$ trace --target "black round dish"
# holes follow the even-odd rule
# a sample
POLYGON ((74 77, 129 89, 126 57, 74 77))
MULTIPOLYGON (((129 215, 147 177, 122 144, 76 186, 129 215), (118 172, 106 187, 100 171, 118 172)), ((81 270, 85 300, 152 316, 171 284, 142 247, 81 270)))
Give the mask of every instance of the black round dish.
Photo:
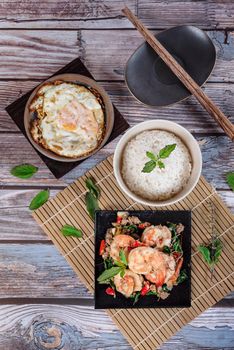
MULTIPOLYGON (((146 41, 134 52, 127 62, 125 72, 125 77, 126 83, 130 91, 140 102, 153 107, 169 105, 182 100, 191 95, 191 94, 149 45, 146 41)), ((183 67, 200 86, 206 81, 211 73, 215 63, 216 57, 216 53, 215 48, 211 40, 205 32, 193 26, 185 25, 168 29, 157 34, 156 37, 183 67)))

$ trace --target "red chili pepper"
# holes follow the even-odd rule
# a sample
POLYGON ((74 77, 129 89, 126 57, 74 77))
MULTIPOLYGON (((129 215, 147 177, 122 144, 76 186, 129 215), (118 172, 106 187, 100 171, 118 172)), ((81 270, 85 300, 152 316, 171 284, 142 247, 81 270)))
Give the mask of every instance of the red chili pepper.
POLYGON ((146 222, 142 223, 141 222, 138 226, 139 229, 144 229, 149 226, 150 226, 150 223, 146 222))
POLYGON ((105 248, 105 240, 102 240, 100 244, 99 253, 99 255, 103 255, 105 248))
POLYGON ((131 246, 131 248, 136 248, 143 245, 141 242, 136 240, 131 246))
POLYGON ((109 287, 108 287, 105 292, 106 292, 107 295, 115 296, 115 290, 113 288, 109 287))
POLYGON ((122 221, 122 217, 121 216, 117 216, 117 221, 116 219, 117 224, 120 224, 122 221))
POLYGON ((150 288, 150 284, 146 282, 146 283, 141 290, 141 296, 145 296, 148 292, 150 288))

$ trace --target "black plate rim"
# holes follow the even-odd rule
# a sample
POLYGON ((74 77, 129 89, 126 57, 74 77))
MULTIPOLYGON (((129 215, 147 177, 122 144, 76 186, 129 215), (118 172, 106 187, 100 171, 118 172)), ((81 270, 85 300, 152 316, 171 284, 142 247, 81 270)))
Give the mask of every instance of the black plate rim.
MULTIPOLYGON (((149 309, 166 308, 187 308, 191 307, 192 298, 191 293, 191 274, 192 270, 191 267, 192 260, 191 262, 192 254, 192 231, 191 233, 192 225, 192 210, 126 210, 122 209, 106 210, 101 210, 101 209, 95 211, 94 231, 95 238, 94 247, 95 250, 94 255, 94 309, 122 309, 122 307, 116 307, 108 308, 104 306, 103 308, 102 308, 96 304, 97 298, 96 292, 98 283, 97 284, 96 263, 97 241, 97 217, 99 213, 116 213, 119 211, 126 211, 130 213, 135 213, 136 216, 138 214, 136 213, 148 212, 173 213, 177 212, 178 213, 185 213, 189 214, 190 237, 189 238, 190 242, 189 253, 190 262, 189 263, 189 282, 190 282, 188 287, 190 298, 189 302, 187 305, 175 306, 171 305, 165 306, 160 306, 154 305, 153 307, 151 306, 137 307, 139 306, 131 307, 130 309, 138 309, 145 308, 149 309)), ((125 309, 129 309, 130 308, 123 308, 125 309)))
MULTIPOLYGON (((126 73, 129 62, 134 55, 142 46, 146 44, 145 40, 141 45, 137 47, 128 59, 125 65, 124 72, 124 80, 127 87, 131 95, 135 98, 138 103, 142 104, 147 107, 153 108, 154 109, 161 108, 169 106, 172 106, 180 102, 184 101, 190 97, 191 97, 192 93, 189 92, 188 96, 185 97, 169 104, 162 104, 154 105, 148 104, 142 101, 137 97, 134 94, 130 88, 128 82, 127 77, 127 73, 126 73)), ((203 87, 210 77, 215 67, 217 60, 217 52, 215 46, 213 42, 206 32, 200 28, 197 27, 192 25, 178 25, 180 26, 176 26, 165 29, 154 35, 157 39, 158 34, 177 28, 186 27, 195 28, 201 30, 205 35, 213 46, 215 55, 214 60, 213 66, 206 80, 200 85, 198 86, 203 87)))

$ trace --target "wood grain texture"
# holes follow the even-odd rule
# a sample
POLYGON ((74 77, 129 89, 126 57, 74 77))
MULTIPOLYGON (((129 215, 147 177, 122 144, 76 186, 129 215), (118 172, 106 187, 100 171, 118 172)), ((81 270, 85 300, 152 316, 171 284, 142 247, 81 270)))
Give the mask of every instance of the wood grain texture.
POLYGON ((53 0, 47 1, 28 0, 23 2, 9 1, 2 1, 0 9, 0 28, 47 28, 45 29, 54 28, 68 29, 87 28, 95 29, 106 28, 130 28, 131 26, 127 20, 121 15, 121 9, 126 5, 136 12, 136 7, 138 4, 138 15, 148 27, 155 28, 163 28, 187 23, 205 28, 225 28, 233 26, 234 9, 232 0, 207 0, 197 1, 175 0, 168 2, 164 0, 139 0, 138 2, 135 0, 117 1, 113 0, 101 1, 93 1, 85 0, 79 1, 73 0, 69 1, 63 0, 59 0, 55 2, 53 0))
MULTIPOLYGON (((151 119, 160 118, 170 120, 179 123, 185 127, 191 132, 196 133, 218 133, 223 131, 218 126, 196 101, 192 96, 181 102, 167 107, 154 109, 155 108, 149 108, 138 102, 129 92, 124 82, 100 82, 110 96, 112 101, 132 126, 147 119, 151 119)), ((17 132, 19 130, 7 113, 4 108, 18 98, 36 86, 41 81, 32 81, 0 81, 0 132, 11 131, 17 132)), ((206 83, 203 90, 216 102, 228 117, 234 122, 234 84, 222 83, 206 83)))
POLYGON ((158 24, 161 28, 185 24, 189 24, 206 28, 223 28, 232 27, 234 22, 234 4, 232 0, 226 0, 224 1, 220 0, 214 1, 210 0, 192 1, 182 1, 174 0, 170 1, 150 0, 138 0, 138 16, 143 21, 146 26, 155 28, 158 24))
MULTIPOLYGON (((0 79, 42 79, 47 77, 78 56, 80 57, 97 80, 123 80, 124 67, 128 59, 133 52, 143 41, 139 34, 134 30, 79 30, 78 32, 74 30, 61 32, 54 30, 47 31, 43 30, 2 30, 0 38, 0 47, 1 51, 0 60, 0 79), (24 63, 27 58, 27 64, 24 63)), ((225 43, 225 33, 221 31, 207 31, 215 45, 217 50, 217 63, 208 81, 219 82, 234 82, 234 76, 233 63, 234 59, 234 32, 230 32, 228 39, 228 43, 225 43)))
MULTIPOLYGON (((40 241, 45 242, 49 241, 48 237, 36 223, 32 218, 31 212, 28 208, 28 205, 33 197, 35 196, 38 191, 37 189, 34 190, 22 189, 13 190, 15 189, 0 190, 0 242, 18 242, 24 244, 25 241, 34 243, 40 241)), ((229 190, 223 190, 218 192, 228 207, 234 212, 234 193, 229 190)), ((51 197, 54 197, 63 187, 59 189, 55 190, 51 190, 51 197)))
MULTIPOLYGON (((86 171, 94 166, 114 152, 117 143, 120 137, 116 139, 101 150, 65 176, 65 177, 59 180, 56 180, 43 163, 39 157, 23 135, 5 133, 1 135, 0 149, 0 153, 5 156, 0 158, 0 186, 4 187, 5 186, 34 186, 38 187, 43 186, 48 187, 63 186, 68 183, 72 182, 86 171), (39 171, 33 178, 26 180, 19 179, 12 176, 11 177, 10 170, 12 166, 23 163, 31 163, 39 167, 39 171)), ((234 167, 234 145, 226 136, 197 136, 197 138, 200 143, 203 156, 203 175, 219 189, 228 189, 225 179, 225 174, 234 167)))
MULTIPOLYGON (((111 350, 115 349, 126 350, 132 349, 113 323, 107 315, 101 310, 93 310, 92 307, 84 306, 67 306, 49 305, 32 305, 29 304, 21 306, 9 305, 0 306, 0 350, 45 350, 49 349, 54 350, 89 350, 100 349, 111 350), (3 322, 7 317, 8 323, 3 322)), ((208 350, 217 348, 231 350, 234 339, 233 329, 234 329, 233 321, 234 313, 233 308, 210 308, 185 327, 163 345, 160 350, 194 350, 201 349, 208 350)))
POLYGON ((0 244, 0 300, 6 298, 16 298, 16 300, 22 298, 69 298, 90 298, 91 295, 77 277, 69 265, 65 262, 64 258, 60 255, 54 246, 49 244, 7 244, 9 245, 0 244))

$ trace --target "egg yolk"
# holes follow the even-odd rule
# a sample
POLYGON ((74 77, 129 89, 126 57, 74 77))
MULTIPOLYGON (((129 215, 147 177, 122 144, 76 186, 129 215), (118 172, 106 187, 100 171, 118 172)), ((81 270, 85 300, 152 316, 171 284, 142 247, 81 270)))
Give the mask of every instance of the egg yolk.
POLYGON ((58 119, 58 123, 59 127, 66 131, 75 132, 78 128, 83 130, 87 133, 90 134, 94 134, 96 135, 98 131, 98 124, 93 112, 80 103, 75 99, 73 99, 70 103, 66 104, 61 110, 58 119))

